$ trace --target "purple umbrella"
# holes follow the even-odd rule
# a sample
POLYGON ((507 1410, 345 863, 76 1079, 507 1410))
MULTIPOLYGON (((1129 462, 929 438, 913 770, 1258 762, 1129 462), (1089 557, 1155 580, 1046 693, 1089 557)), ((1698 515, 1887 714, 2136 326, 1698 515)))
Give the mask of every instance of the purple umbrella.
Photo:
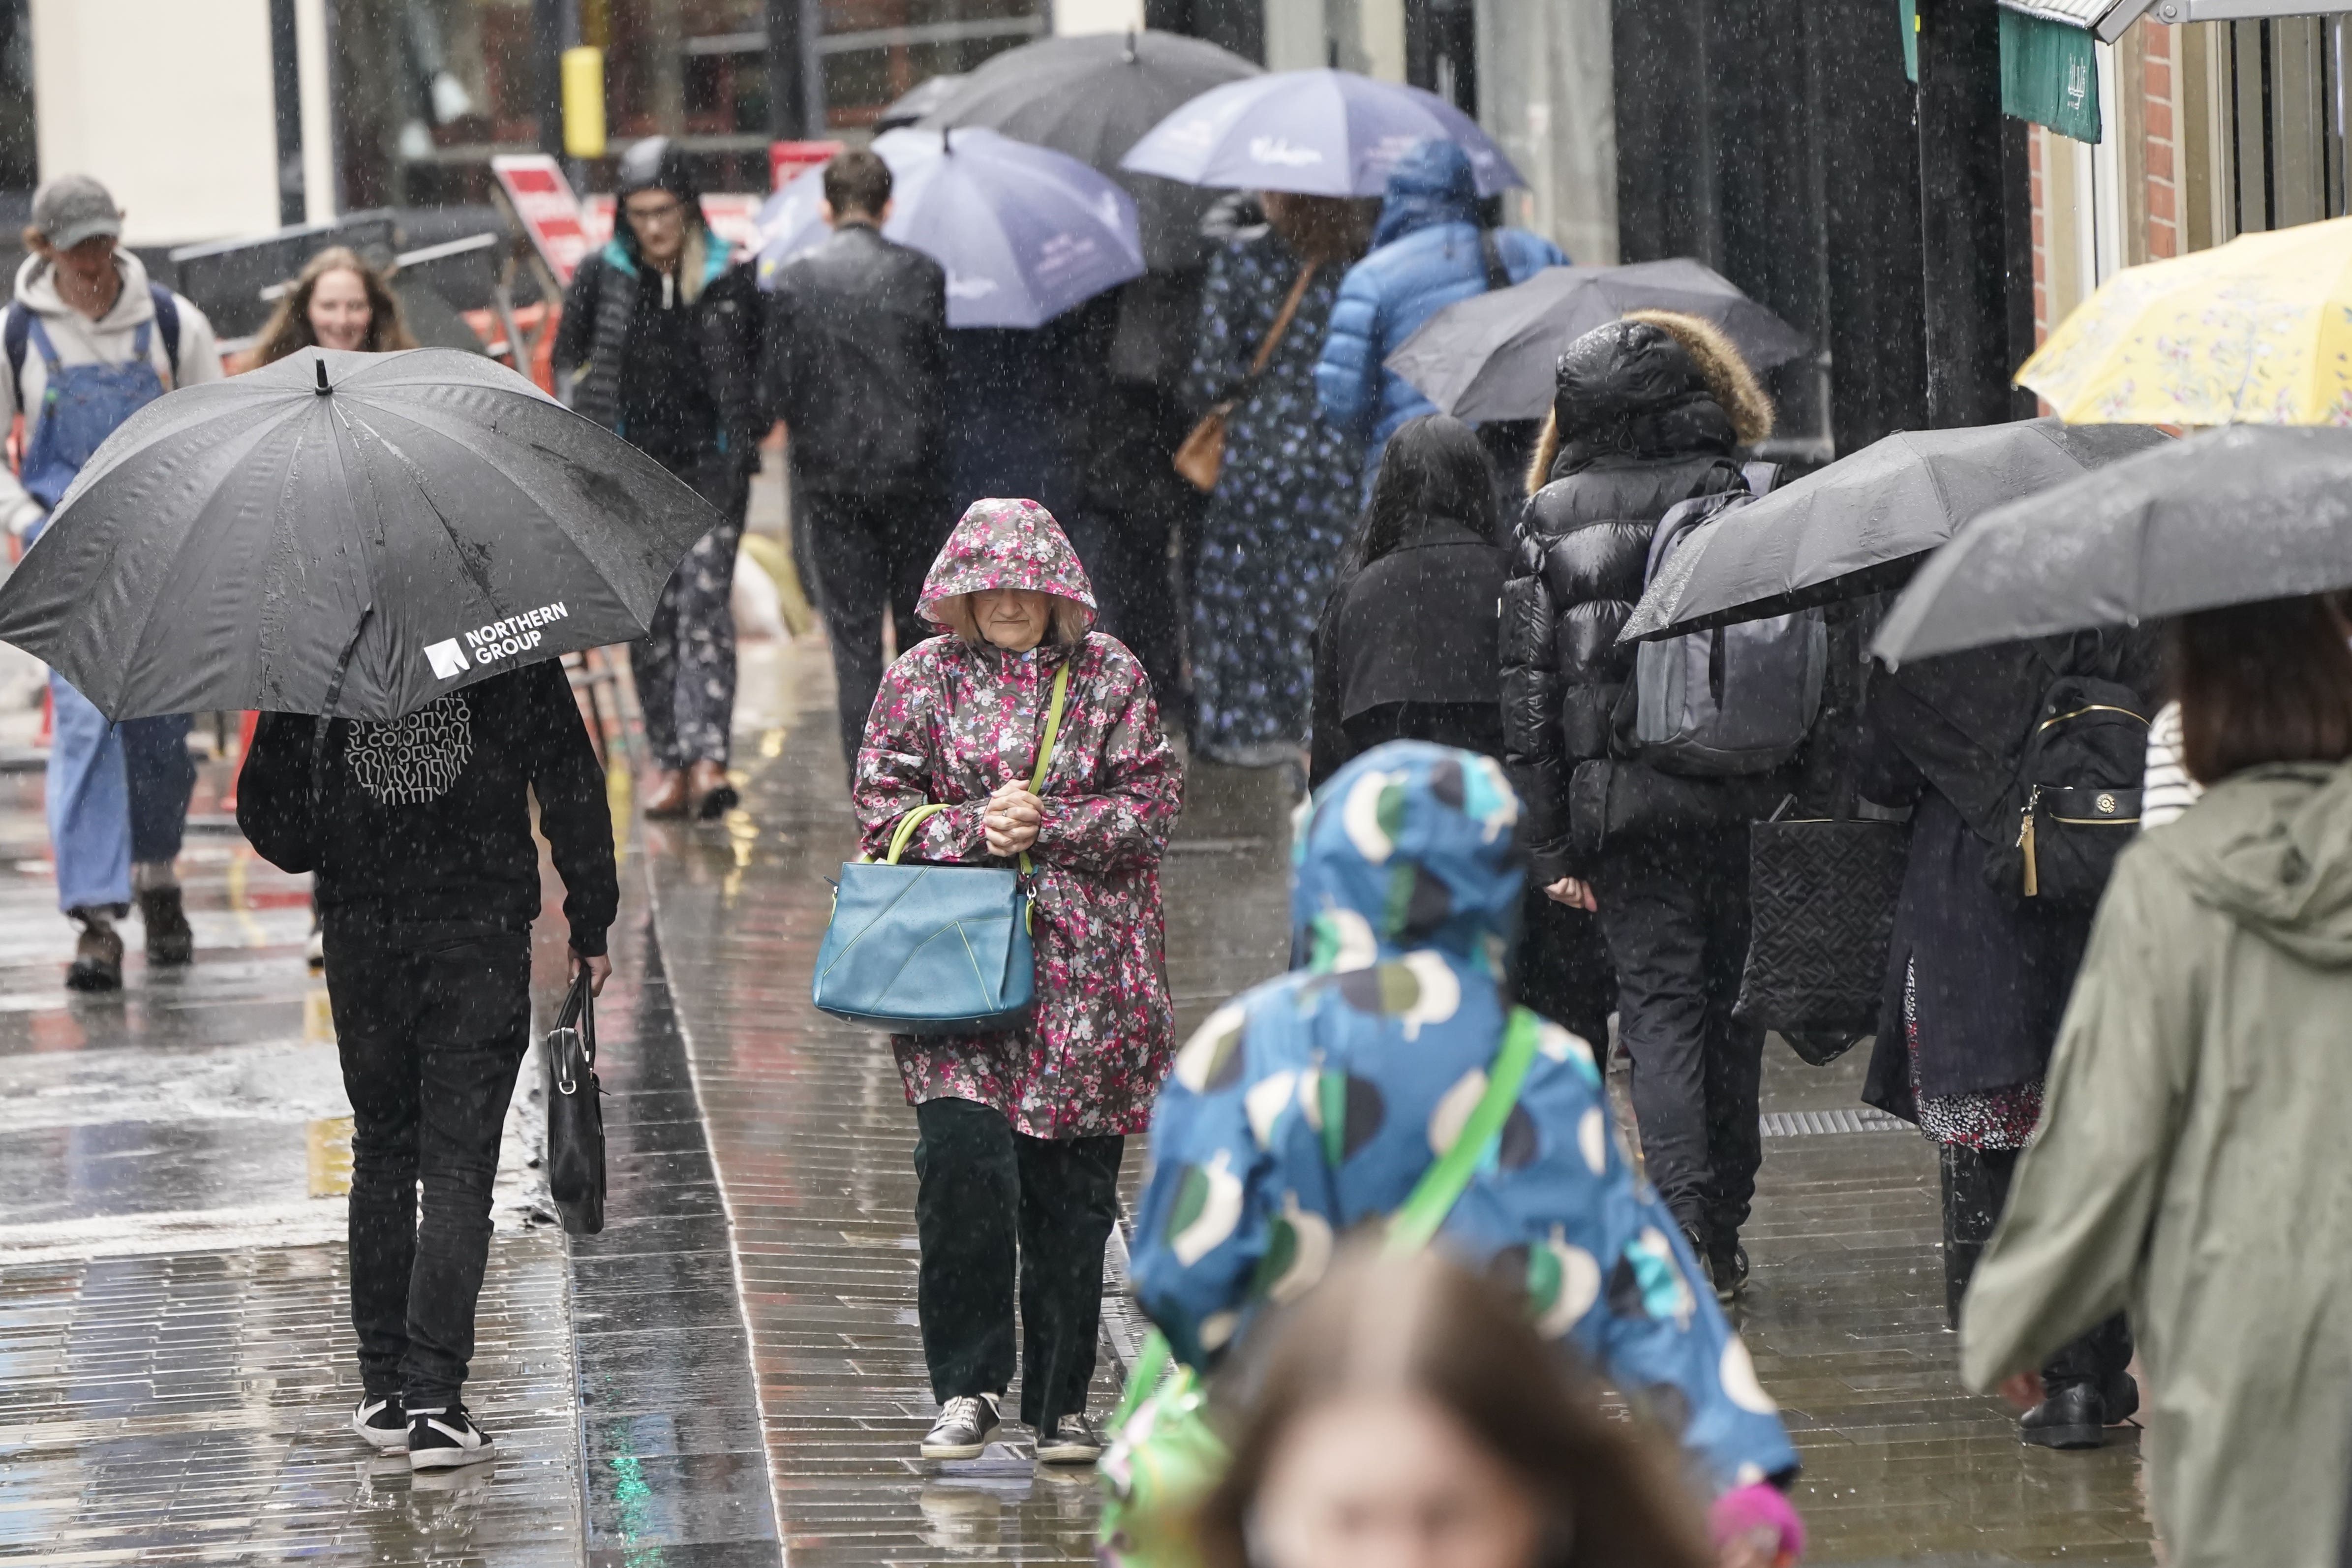
MULTIPOLYGON (((894 174, 893 215, 883 234, 935 258, 948 272, 948 323, 954 328, 1033 328, 1145 270, 1134 203, 1114 182, 1073 157, 977 128, 942 132, 900 129, 878 136, 871 145, 894 174)), ((824 240, 822 171, 812 169, 787 184, 761 209, 758 280, 768 289, 783 261, 824 240)))
POLYGON ((1192 184, 1336 196, 1382 195, 1391 169, 1410 147, 1431 138, 1455 142, 1469 155, 1482 196, 1526 183, 1503 153, 1467 115, 1433 92, 1334 68, 1275 73, 1228 83, 1194 98, 1148 132, 1120 163, 1130 173, 1157 175, 1192 184))

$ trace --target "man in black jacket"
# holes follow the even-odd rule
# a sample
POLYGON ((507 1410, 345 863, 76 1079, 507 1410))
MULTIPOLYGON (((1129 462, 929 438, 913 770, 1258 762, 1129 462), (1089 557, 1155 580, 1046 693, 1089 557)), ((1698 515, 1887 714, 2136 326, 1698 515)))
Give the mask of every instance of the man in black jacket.
POLYGON ((761 312, 750 267, 730 264, 730 247, 710 228, 700 206, 698 186, 687 158, 663 137, 634 144, 621 161, 614 237, 576 271, 566 297, 553 359, 573 379, 572 406, 632 442, 703 495, 725 521, 695 544, 665 589, 646 637, 632 647, 632 668, 656 773, 644 785, 646 816, 717 817, 737 801, 727 773, 737 670, 730 586, 760 441, 768 425, 758 389, 761 312))
POLYGON ((943 426, 947 360, 946 277, 939 263, 879 234, 891 211, 892 175, 879 156, 861 148, 836 155, 823 172, 829 238, 781 266, 771 283, 765 374, 772 405, 786 424, 799 527, 805 527, 835 662, 842 744, 851 772, 882 671, 882 617, 887 605, 901 652, 931 634, 914 614, 923 579, 955 520, 947 504, 943 426))
POLYGON ((1761 1155, 1758 1109, 1762 1032, 1731 1019, 1748 943, 1747 822, 1769 811, 1790 783, 1777 773, 1704 780, 1664 774, 1636 759, 1630 740, 1633 655, 1615 640, 1643 589, 1653 535, 1664 514, 1684 500, 1748 488, 1734 449, 1769 432, 1771 405, 1732 345, 1706 321, 1646 311, 1597 329, 1571 343, 1558 365, 1555 410, 1539 445, 1502 606, 1506 760, 1528 812, 1534 879, 1554 901, 1597 912, 1617 974, 1620 1036, 1633 1063, 1633 1099, 1648 1173, 1727 1300, 1748 1269, 1737 1235, 1748 1214, 1761 1155))
POLYGON ((490 1205, 503 1121, 529 1037, 530 925, 542 900, 530 795, 564 883, 572 961, 599 988, 609 969, 605 934, 617 911, 617 882, 605 784, 560 661, 546 661, 488 678, 391 722, 321 721, 302 714, 264 713, 238 779, 238 825, 262 857, 289 872, 312 871, 323 930, 326 974, 346 1088, 354 1113, 349 1236, 352 1310, 365 1392, 351 1424, 379 1450, 407 1449, 413 1469, 446 1468, 491 1457, 491 1440, 470 1422, 459 1399, 473 1348, 475 1311, 491 1238, 490 1205))

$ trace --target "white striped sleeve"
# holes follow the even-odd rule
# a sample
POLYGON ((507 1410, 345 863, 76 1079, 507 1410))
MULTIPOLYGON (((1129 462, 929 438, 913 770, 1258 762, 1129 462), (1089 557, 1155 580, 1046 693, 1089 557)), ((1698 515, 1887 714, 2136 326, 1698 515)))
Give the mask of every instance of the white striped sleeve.
POLYGON ((2175 700, 2160 710, 2150 726, 2146 758, 2140 825, 2144 831, 2176 820, 2202 795, 2203 787, 2189 775, 2182 758, 2183 732, 2180 705, 2175 700))

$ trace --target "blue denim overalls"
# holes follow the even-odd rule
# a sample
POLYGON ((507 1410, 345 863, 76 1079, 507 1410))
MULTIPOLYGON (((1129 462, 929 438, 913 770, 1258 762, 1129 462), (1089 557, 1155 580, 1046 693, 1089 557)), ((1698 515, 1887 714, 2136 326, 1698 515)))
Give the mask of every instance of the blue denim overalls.
MULTIPOLYGON (((45 792, 61 910, 129 904, 131 861, 171 861, 179 852, 195 770, 186 752, 187 714, 136 719, 114 727, 70 685, 52 671, 53 741, 45 792)), ((27 411, 30 432, 20 475, 24 487, 44 508, 54 509, 89 457, 131 414, 166 391, 152 357, 153 322, 142 322, 136 331, 131 357, 125 363, 63 365, 38 314, 31 314, 27 338, 42 357, 47 380, 39 407, 27 411)), ((46 518, 27 536, 36 541, 46 518)))

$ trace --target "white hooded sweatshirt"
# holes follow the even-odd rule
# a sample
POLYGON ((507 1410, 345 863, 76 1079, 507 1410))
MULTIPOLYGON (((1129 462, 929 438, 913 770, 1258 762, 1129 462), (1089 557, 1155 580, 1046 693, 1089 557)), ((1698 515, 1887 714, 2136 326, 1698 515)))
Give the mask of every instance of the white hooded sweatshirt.
MULTIPOLYGON (((64 302, 58 291, 52 264, 37 255, 27 257, 16 275, 14 309, 28 309, 39 317, 63 366, 100 363, 117 366, 131 362, 138 328, 155 317, 148 274, 140 259, 128 250, 117 250, 116 264, 123 286, 107 315, 94 322, 64 302)), ((150 333, 150 357, 165 389, 221 379, 223 374, 212 325, 194 304, 175 293, 179 317, 178 374, 173 378, 171 352, 158 331, 150 333)), ((22 371, 11 378, 5 362, 0 362, 0 430, 5 429, 20 408, 39 409, 48 377, 38 345, 27 342, 22 371)), ((14 471, 0 464, 0 526, 19 536, 44 514, 40 504, 24 490, 14 471)), ((33 433, 29 425, 25 434, 28 448, 33 433)))

